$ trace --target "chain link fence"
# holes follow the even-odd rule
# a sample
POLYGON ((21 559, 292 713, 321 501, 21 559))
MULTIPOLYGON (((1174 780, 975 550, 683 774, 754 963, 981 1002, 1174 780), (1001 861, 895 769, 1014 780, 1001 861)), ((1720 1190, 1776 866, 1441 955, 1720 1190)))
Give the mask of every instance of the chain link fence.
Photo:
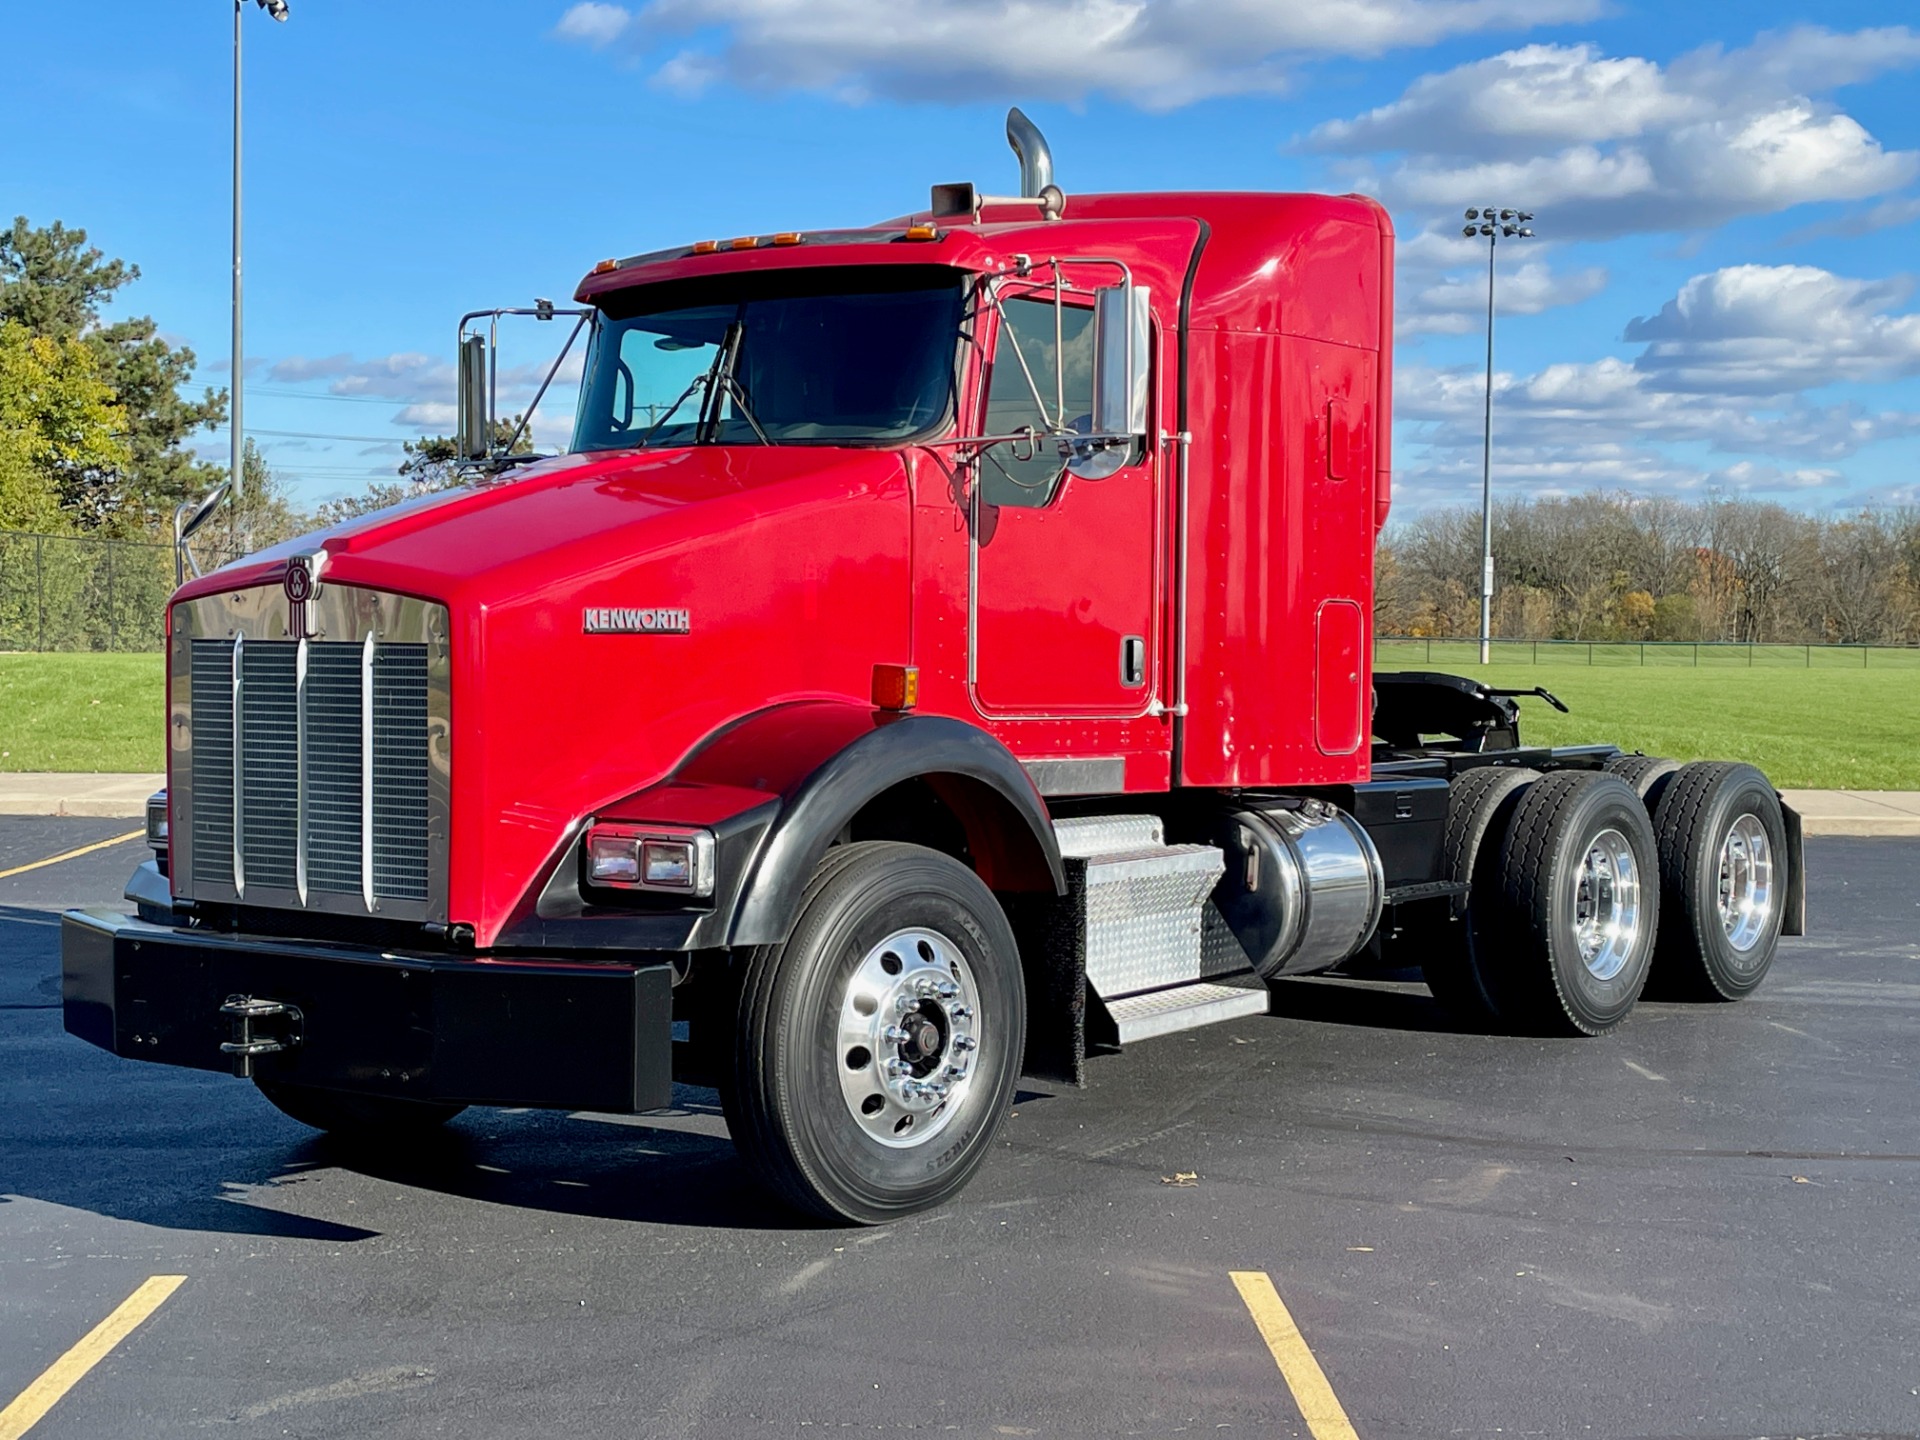
MULTIPOLYGON (((1906 669, 1920 674, 1920 646, 1781 644, 1733 642, 1628 642, 1495 639, 1489 647, 1492 666, 1568 665, 1597 667, 1702 668, 1906 669)), ((1378 636, 1375 645, 1375 662, 1378 669, 1479 666, 1478 639, 1378 636)))
POLYGON ((115 652, 160 651, 164 644, 165 606, 175 587, 173 548, 168 544, 0 531, 0 651, 115 652))

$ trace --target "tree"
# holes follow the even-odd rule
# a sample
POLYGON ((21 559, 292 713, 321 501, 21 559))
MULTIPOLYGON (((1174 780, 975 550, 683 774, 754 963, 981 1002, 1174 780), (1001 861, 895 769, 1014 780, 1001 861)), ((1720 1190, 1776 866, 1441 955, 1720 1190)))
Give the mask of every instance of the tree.
POLYGON ((197 357, 159 337, 155 320, 143 315, 105 324, 101 312, 124 286, 139 278, 139 269, 88 245, 86 232, 58 222, 37 230, 21 215, 0 236, 0 321, 17 322, 34 335, 58 341, 80 341, 94 353, 100 375, 123 414, 123 437, 129 459, 121 469, 63 498, 77 522, 88 527, 110 526, 125 533, 162 522, 177 503, 203 492, 224 476, 224 467, 199 462, 184 445, 197 430, 214 428, 226 420, 228 393, 207 388, 199 400, 184 399, 180 391, 191 381, 197 357))
MULTIPOLYGON (((324 503, 316 514, 317 524, 329 526, 402 503, 418 496, 451 488, 467 478, 454 438, 443 436, 425 436, 403 444, 405 457, 398 468, 399 481, 373 482, 361 493, 324 503)), ((511 445, 511 455, 532 455, 531 436, 523 431, 515 440, 522 416, 493 422, 494 443, 499 446, 511 445)))
POLYGON ((0 320, 0 528, 57 531, 68 528, 67 519, 77 507, 76 498, 107 486, 129 461, 128 449, 118 435, 126 418, 98 374, 92 350, 76 339, 59 340, 33 334, 19 322, 0 320))

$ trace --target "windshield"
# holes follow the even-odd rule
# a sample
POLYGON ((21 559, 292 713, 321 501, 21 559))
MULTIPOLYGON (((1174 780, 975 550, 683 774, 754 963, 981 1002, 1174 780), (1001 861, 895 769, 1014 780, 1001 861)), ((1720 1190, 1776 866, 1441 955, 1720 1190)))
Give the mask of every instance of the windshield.
POLYGON ((902 441, 936 427, 951 412, 963 295, 960 274, 949 269, 900 266, 742 274, 648 287, 608 298, 583 381, 573 449, 580 451, 699 444, 852 443, 902 441))

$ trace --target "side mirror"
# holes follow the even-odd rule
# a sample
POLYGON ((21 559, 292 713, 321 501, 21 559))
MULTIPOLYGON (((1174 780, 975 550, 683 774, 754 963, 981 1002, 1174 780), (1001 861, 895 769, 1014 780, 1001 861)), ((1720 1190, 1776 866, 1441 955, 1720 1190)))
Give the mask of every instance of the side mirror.
POLYGON ((491 451, 492 431, 489 397, 489 359, 487 338, 480 333, 461 338, 457 366, 456 447, 460 459, 467 460, 485 459, 491 451))
POLYGON ((1093 404, 1091 425, 1094 436, 1143 438, 1148 430, 1148 415, 1151 314, 1148 288, 1125 283, 1095 291, 1093 404))
POLYGON ((188 569, 197 579, 203 572, 188 543, 192 536, 209 521, 230 492, 232 483, 229 479, 221 482, 198 502, 187 501, 176 506, 173 517, 176 588, 185 584, 188 569))

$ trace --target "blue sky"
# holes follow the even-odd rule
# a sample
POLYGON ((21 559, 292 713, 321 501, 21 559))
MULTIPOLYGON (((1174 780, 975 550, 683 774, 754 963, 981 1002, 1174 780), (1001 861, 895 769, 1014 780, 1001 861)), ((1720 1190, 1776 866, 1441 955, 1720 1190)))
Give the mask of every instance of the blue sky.
MULTIPOLYGON (((1407 508, 1478 498, 1484 251, 1457 239, 1460 207, 1489 201, 1535 209, 1538 238, 1501 252, 1495 478, 1503 494, 1629 489, 1648 494, 1748 493, 1816 511, 1920 501, 1920 325, 1910 277, 1920 259, 1920 39, 1910 0, 1672 4, 1601 0, 646 0, 629 5, 507 0, 435 5, 295 0, 288 25, 247 10, 247 425, 302 498, 314 502, 392 473, 403 437, 449 428, 453 323, 465 309, 565 296, 594 260, 708 236, 858 223, 918 207, 932 181, 1012 182, 1000 117, 1016 101, 1048 132, 1064 189, 1368 189, 1388 201, 1401 234, 1398 471, 1407 508)), ((89 5, 15 7, 5 24, 17 62, 0 102, 0 210, 75 225, 144 271, 123 302, 197 350, 204 380, 226 383, 231 10, 223 0, 97 0, 89 5)), ((507 361, 536 366, 551 333, 527 329, 507 361)), ((566 433, 561 404, 540 428, 548 441, 566 433)))

